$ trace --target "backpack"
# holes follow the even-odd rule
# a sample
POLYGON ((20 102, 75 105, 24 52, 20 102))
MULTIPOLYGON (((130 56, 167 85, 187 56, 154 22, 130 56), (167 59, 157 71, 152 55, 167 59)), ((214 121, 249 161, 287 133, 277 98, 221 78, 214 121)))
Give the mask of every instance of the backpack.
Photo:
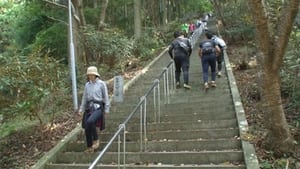
POLYGON ((178 39, 177 42, 178 42, 178 46, 183 49, 186 53, 189 53, 190 49, 190 48, 187 43, 189 43, 184 41, 186 40, 182 39, 178 39))
POLYGON ((202 49, 201 47, 202 51, 203 56, 204 55, 208 55, 214 53, 215 51, 214 45, 212 41, 206 41, 202 43, 202 49))
POLYGON ((217 44, 223 49, 227 48, 226 47, 226 44, 224 40, 216 36, 215 35, 212 39, 214 40, 216 44, 217 44))

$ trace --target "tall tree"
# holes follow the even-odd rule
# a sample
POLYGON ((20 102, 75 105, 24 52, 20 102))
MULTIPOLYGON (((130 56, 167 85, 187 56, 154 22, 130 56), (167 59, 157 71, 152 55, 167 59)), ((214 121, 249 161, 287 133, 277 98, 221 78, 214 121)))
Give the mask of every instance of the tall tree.
POLYGON ((78 23, 78 25, 83 26, 87 25, 86 24, 86 22, 83 9, 84 8, 83 3, 83 1, 81 0, 72 0, 72 2, 74 6, 74 11, 75 9, 74 13, 77 14, 73 16, 79 16, 79 18, 75 18, 78 23))
POLYGON ((216 14, 219 20, 220 19, 221 20, 223 25, 225 26, 226 25, 222 10, 221 3, 223 2, 216 0, 211 0, 212 3, 216 12, 216 14))
POLYGON ((162 8, 163 16, 162 23, 164 27, 165 27, 168 22, 168 18, 167 17, 168 13, 166 12, 168 12, 167 5, 167 0, 162 0, 161 5, 162 3, 162 8))
POLYGON ((101 12, 99 21, 98 28, 99 31, 103 29, 104 25, 104 23, 106 15, 106 11, 108 4, 109 1, 107 0, 102 0, 101 12))
POLYGON ((255 24, 256 28, 256 35, 260 45, 260 48, 263 54, 263 67, 264 79, 262 89, 263 87, 263 101, 265 125, 268 130, 266 141, 270 148, 280 153, 288 152, 292 150, 293 146, 293 139, 289 130, 288 126, 282 105, 282 102, 280 88, 280 69, 282 65, 285 52, 294 21, 298 12, 299 4, 299 0, 280 1, 281 7, 277 18, 271 17, 267 11, 269 12, 264 0, 252 0, 248 1, 255 24))
POLYGON ((141 7, 141 0, 134 0, 134 36, 137 40, 138 39, 141 37, 141 17, 140 13, 141 7))

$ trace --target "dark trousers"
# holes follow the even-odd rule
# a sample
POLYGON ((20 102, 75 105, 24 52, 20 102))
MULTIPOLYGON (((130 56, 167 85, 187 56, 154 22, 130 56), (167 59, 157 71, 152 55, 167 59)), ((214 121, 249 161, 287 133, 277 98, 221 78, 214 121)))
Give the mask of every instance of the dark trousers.
POLYGON ((187 55, 183 54, 177 54, 179 55, 175 55, 174 59, 175 65, 175 78, 176 82, 180 82, 180 75, 182 69, 184 82, 186 84, 188 84, 189 80, 189 57, 187 55))
POLYGON ((214 55, 203 55, 201 58, 202 63, 203 79, 204 83, 208 82, 208 72, 210 66, 211 69, 211 80, 214 81, 215 81, 216 77, 216 56, 214 55))
POLYGON ((217 65, 218 71, 221 71, 222 69, 222 63, 224 59, 224 54, 222 49, 221 48, 221 52, 220 56, 217 57, 217 65))
POLYGON ((85 129, 85 133, 86 137, 87 147, 91 147, 93 145, 93 141, 98 140, 98 136, 96 127, 96 123, 99 119, 103 117, 103 108, 101 107, 93 111, 86 114, 85 129))

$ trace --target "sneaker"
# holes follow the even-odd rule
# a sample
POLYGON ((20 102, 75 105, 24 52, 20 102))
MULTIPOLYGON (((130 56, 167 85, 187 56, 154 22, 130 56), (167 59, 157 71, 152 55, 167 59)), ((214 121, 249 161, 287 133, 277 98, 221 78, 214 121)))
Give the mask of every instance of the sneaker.
POLYGON ((204 84, 204 89, 208 89, 209 87, 208 83, 206 81, 204 84))
POLYGON ((216 87, 217 86, 215 81, 212 81, 211 84, 212 87, 216 87))
POLYGON ((180 88, 180 82, 176 82, 176 88, 180 88))
POLYGON ((183 87, 187 89, 191 89, 191 86, 186 84, 184 84, 183 87))
POLYGON ((93 141, 92 149, 93 148, 94 149, 98 149, 100 143, 99 140, 97 140, 93 141))
POLYGON ((94 151, 95 150, 91 147, 89 147, 83 152, 88 153, 93 153, 94 151))
POLYGON ((218 77, 221 77, 222 75, 221 71, 220 70, 217 74, 218 77))

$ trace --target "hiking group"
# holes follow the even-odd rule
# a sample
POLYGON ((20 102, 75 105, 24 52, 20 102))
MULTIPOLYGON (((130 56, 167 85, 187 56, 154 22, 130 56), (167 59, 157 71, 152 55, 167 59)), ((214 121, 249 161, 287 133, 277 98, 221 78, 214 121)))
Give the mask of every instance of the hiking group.
MULTIPOLYGON (((216 76, 221 77, 222 73, 223 51, 226 47, 224 40, 219 37, 206 29, 205 30, 205 39, 200 43, 198 51, 198 56, 200 57, 202 65, 202 69, 203 83, 204 89, 207 89, 211 87, 216 87, 216 76), (209 79, 209 67, 211 71, 211 81, 207 80, 209 79)), ((176 31, 174 34, 174 39, 170 45, 168 52, 170 56, 174 61, 175 65, 175 74, 176 88, 180 88, 181 84, 180 83, 180 75, 183 71, 183 87, 187 89, 191 89, 191 86, 189 84, 189 74, 190 56, 192 52, 192 47, 191 43, 189 39, 185 37, 185 32, 176 31)))

